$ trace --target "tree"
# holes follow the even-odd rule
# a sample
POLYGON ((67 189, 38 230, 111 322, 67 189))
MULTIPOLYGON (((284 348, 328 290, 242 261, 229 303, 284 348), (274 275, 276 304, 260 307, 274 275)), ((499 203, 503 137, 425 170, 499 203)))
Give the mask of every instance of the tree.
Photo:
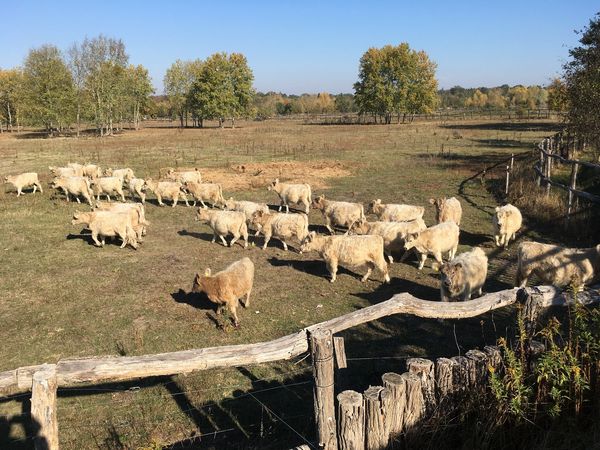
POLYGON ((570 129, 589 143, 598 151, 600 151, 600 13, 597 13, 590 22, 585 30, 581 31, 580 45, 569 51, 571 59, 564 66, 564 77, 568 102, 568 124, 570 129))
POLYGON ((0 70, 0 132, 2 132, 2 119, 7 122, 7 127, 12 133, 15 122, 18 130, 20 107, 22 103, 23 87, 23 75, 21 69, 11 69, 7 70, 0 70))
POLYGON ((130 65, 125 69, 125 89, 129 104, 129 109, 131 113, 130 117, 135 130, 139 129, 141 118, 141 112, 149 103, 150 95, 154 92, 147 69, 140 65, 136 66, 130 65))
POLYGON ((251 70, 247 65, 246 59, 243 55, 234 53, 228 56, 225 52, 212 55, 203 62, 192 85, 189 95, 189 106, 202 127, 204 119, 219 119, 219 125, 223 128, 224 118, 232 118, 232 125, 237 118, 249 115, 253 110, 253 102, 254 92, 252 88, 253 75, 251 70))
POLYGON ((128 56, 125 52, 125 46, 122 41, 101 35, 95 38, 84 40, 80 48, 82 69, 85 74, 85 89, 91 100, 95 122, 101 136, 113 134, 114 124, 122 107, 124 88, 125 69, 128 62, 128 56))
POLYGON ((381 117, 389 124, 393 114, 403 115, 430 112, 438 105, 437 84, 435 77, 436 64, 430 60, 425 52, 411 50, 407 43, 403 43, 397 46, 388 45, 380 49, 370 48, 361 58, 359 68, 359 81, 354 85, 355 93, 355 101, 358 106, 360 113, 368 113, 381 117))
POLYGON ((547 102, 550 109, 555 111, 562 112, 568 109, 568 100, 566 86, 564 82, 559 78, 554 78, 551 83, 547 88, 548 94, 548 98, 547 102))
POLYGON ((198 60, 192 61, 185 61, 177 60, 168 68, 163 80, 164 89, 171 105, 172 110, 176 113, 180 120, 180 126, 184 128, 184 118, 187 122, 187 115, 189 104, 189 96, 194 80, 199 73, 202 62, 198 60))
POLYGON ((55 128, 62 130, 72 119, 74 109, 75 95, 72 76, 61 56, 60 51, 55 46, 45 45, 40 48, 31 50, 24 62, 23 75, 23 82, 24 102, 28 117, 35 123, 42 124, 48 132, 52 132, 55 128))

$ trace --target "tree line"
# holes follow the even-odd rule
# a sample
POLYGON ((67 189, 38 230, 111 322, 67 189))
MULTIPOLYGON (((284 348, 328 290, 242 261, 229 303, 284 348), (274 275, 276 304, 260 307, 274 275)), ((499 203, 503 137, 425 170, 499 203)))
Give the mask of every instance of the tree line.
MULTIPOLYGON (((566 65, 564 77, 555 80, 548 86, 510 86, 439 89, 435 74, 437 66, 424 51, 413 50, 407 43, 368 49, 359 60, 359 74, 353 93, 334 94, 323 92, 316 94, 289 95, 275 92, 257 93, 253 87, 254 76, 244 55, 240 53, 215 53, 204 60, 176 61, 168 68, 163 80, 164 95, 152 97, 153 87, 146 67, 131 64, 122 40, 100 36, 74 44, 64 53, 51 44, 30 50, 21 67, 4 70, 0 69, 0 131, 18 129, 21 125, 41 126, 50 133, 71 131, 74 124, 78 136, 83 124, 92 124, 98 135, 111 135, 129 123, 131 128, 138 129, 143 116, 178 119, 180 126, 203 126, 206 120, 217 120, 222 127, 227 119, 234 125, 236 120, 242 118, 262 118, 296 114, 358 113, 372 116, 384 123, 390 123, 393 116, 401 117, 422 113, 430 113, 437 109, 526 109, 547 108, 574 113, 582 109, 568 106, 583 104, 595 108, 596 83, 578 75, 584 65, 596 60, 587 51, 575 49, 570 52, 575 59, 566 65)), ((593 46, 598 33, 597 20, 593 22, 581 41, 593 46)))
POLYGON ((99 36, 73 44, 64 54, 56 46, 46 45, 30 50, 21 67, 0 71, 0 131, 3 122, 9 131, 22 125, 41 126, 50 134, 67 132, 74 123, 78 137, 83 123, 92 124, 100 135, 110 135, 128 123, 135 129, 139 128, 143 111, 149 103, 153 89, 147 69, 140 65, 131 65, 122 40, 99 36))

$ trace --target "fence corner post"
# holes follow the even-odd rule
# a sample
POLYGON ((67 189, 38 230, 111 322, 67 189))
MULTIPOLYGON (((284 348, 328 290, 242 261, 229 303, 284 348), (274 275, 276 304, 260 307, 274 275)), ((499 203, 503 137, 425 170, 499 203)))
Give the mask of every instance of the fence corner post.
POLYGON ((59 450, 57 411, 57 388, 56 365, 45 365, 33 374, 32 385, 31 410, 31 417, 36 433, 34 437, 34 445, 36 450, 59 450))
POLYGON ((315 421, 317 429, 317 436, 319 448, 325 450, 337 450, 337 434, 335 412, 334 383, 334 369, 333 346, 332 332, 328 329, 317 329, 309 333, 310 344, 313 366, 314 388, 314 399, 315 421))

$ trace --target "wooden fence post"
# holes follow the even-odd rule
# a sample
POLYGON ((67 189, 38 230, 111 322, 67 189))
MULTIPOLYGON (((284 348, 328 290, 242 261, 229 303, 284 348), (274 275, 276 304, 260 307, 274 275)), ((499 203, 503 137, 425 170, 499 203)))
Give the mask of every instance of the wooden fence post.
POLYGON ((453 393, 453 368, 455 363, 452 359, 442 357, 436 360, 435 369, 436 391, 438 403, 441 404, 444 400, 446 398, 453 393))
POLYGON ((423 392, 424 404, 424 414, 427 415, 432 412, 436 404, 435 391, 435 384, 434 363, 430 360, 422 358, 409 358, 406 363, 408 371, 415 374, 421 378, 421 384, 423 392))
POLYGON ((317 437, 320 448, 326 450, 333 450, 337 449, 334 393, 334 372, 333 343, 331 330, 327 329, 318 329, 310 334, 310 340, 313 366, 314 388, 314 399, 315 421, 317 428, 317 437))
POLYGON ((484 387, 487 379, 487 363, 488 359, 486 354, 479 350, 470 350, 464 355, 469 361, 469 383, 472 388, 480 389, 484 387))
POLYGON ((570 178, 570 182, 569 186, 570 188, 568 192, 568 198, 567 219, 567 223, 569 222, 571 213, 572 212, 574 196, 573 191, 576 187, 578 170, 579 165, 576 163, 572 163, 572 168, 570 178))
POLYGON ((386 417, 386 413, 389 409, 391 397, 388 390, 381 386, 371 386, 364 392, 365 408, 365 448, 368 450, 381 450, 387 448, 389 443, 389 434, 388 421, 386 417))
POLYGON ((36 450, 59 450, 57 411, 57 388, 56 365, 43 365, 41 369, 37 371, 33 374, 31 405, 31 418, 36 434, 34 437, 34 445, 36 450))
POLYGON ((550 196, 551 187, 550 178, 551 180, 552 163, 552 159, 550 155, 552 155, 552 143, 551 139, 548 139, 547 146, 547 151, 548 155, 546 155, 546 163, 545 167, 546 171, 544 175, 545 175, 546 181, 546 196, 550 196))
POLYGON ((505 189, 505 195, 508 195, 509 189, 510 168, 510 165, 508 165, 506 166, 506 170, 505 189))
POLYGON ((405 407, 406 409, 406 387, 405 380, 400 374, 389 372, 382 375, 383 386, 389 391, 391 399, 390 403, 390 407, 387 413, 388 425, 390 436, 393 438, 400 434, 403 430, 405 407))
POLYGON ((406 402, 404 414, 404 420, 403 420, 405 432, 410 433, 420 420, 422 417, 424 402, 421 384, 421 378, 415 374, 411 373, 405 373, 400 376, 404 379, 406 387, 406 402))
POLYGON ((351 390, 347 390, 338 394, 338 444, 340 450, 361 450, 365 448, 365 410, 363 397, 360 393, 351 390))

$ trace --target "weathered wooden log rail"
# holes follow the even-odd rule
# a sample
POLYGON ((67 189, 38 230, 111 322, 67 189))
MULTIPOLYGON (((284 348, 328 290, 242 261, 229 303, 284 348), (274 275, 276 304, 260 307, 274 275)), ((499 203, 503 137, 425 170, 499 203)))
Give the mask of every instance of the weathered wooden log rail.
MULTIPOLYGON (((548 286, 520 289, 515 288, 488 294, 478 299, 455 303, 421 300, 407 293, 395 294, 391 299, 303 329, 296 333, 267 342, 241 345, 234 345, 130 357, 112 356, 61 360, 56 363, 23 367, 0 373, 0 397, 32 391, 32 405, 36 405, 36 413, 44 419, 39 432, 44 439, 39 448, 58 449, 56 407, 56 389, 63 387, 129 380, 147 377, 175 375, 210 369, 243 366, 290 359, 311 350, 315 377, 315 416, 319 448, 337 449, 335 407, 333 378, 334 366, 332 335, 352 327, 388 316, 399 314, 409 314, 424 318, 459 319, 473 317, 535 297, 535 310, 554 305, 566 305, 574 300, 556 288, 548 286)), ((424 385, 424 403, 434 399, 433 366, 415 360, 403 381, 405 390, 421 389, 424 385)), ((584 304, 597 302, 600 298, 595 290, 577 295, 578 301, 584 304)), ((373 399, 373 407, 391 402, 387 392, 382 396, 380 390, 369 394, 373 399)), ((410 415, 419 415, 413 410, 402 420, 407 429, 417 420, 410 415)), ((381 423, 379 418, 375 427, 388 429, 390 425, 381 423)), ((444 372, 443 362, 435 368, 435 374, 444 372)), ((460 379, 460 369, 455 369, 454 379, 460 379)), ((368 442, 377 440, 366 431, 368 442)), ((394 384, 393 378, 388 377, 383 383, 394 384)), ((347 423, 353 423, 354 418, 348 418, 347 423)), ((348 408, 340 405, 340 411, 348 408)))

